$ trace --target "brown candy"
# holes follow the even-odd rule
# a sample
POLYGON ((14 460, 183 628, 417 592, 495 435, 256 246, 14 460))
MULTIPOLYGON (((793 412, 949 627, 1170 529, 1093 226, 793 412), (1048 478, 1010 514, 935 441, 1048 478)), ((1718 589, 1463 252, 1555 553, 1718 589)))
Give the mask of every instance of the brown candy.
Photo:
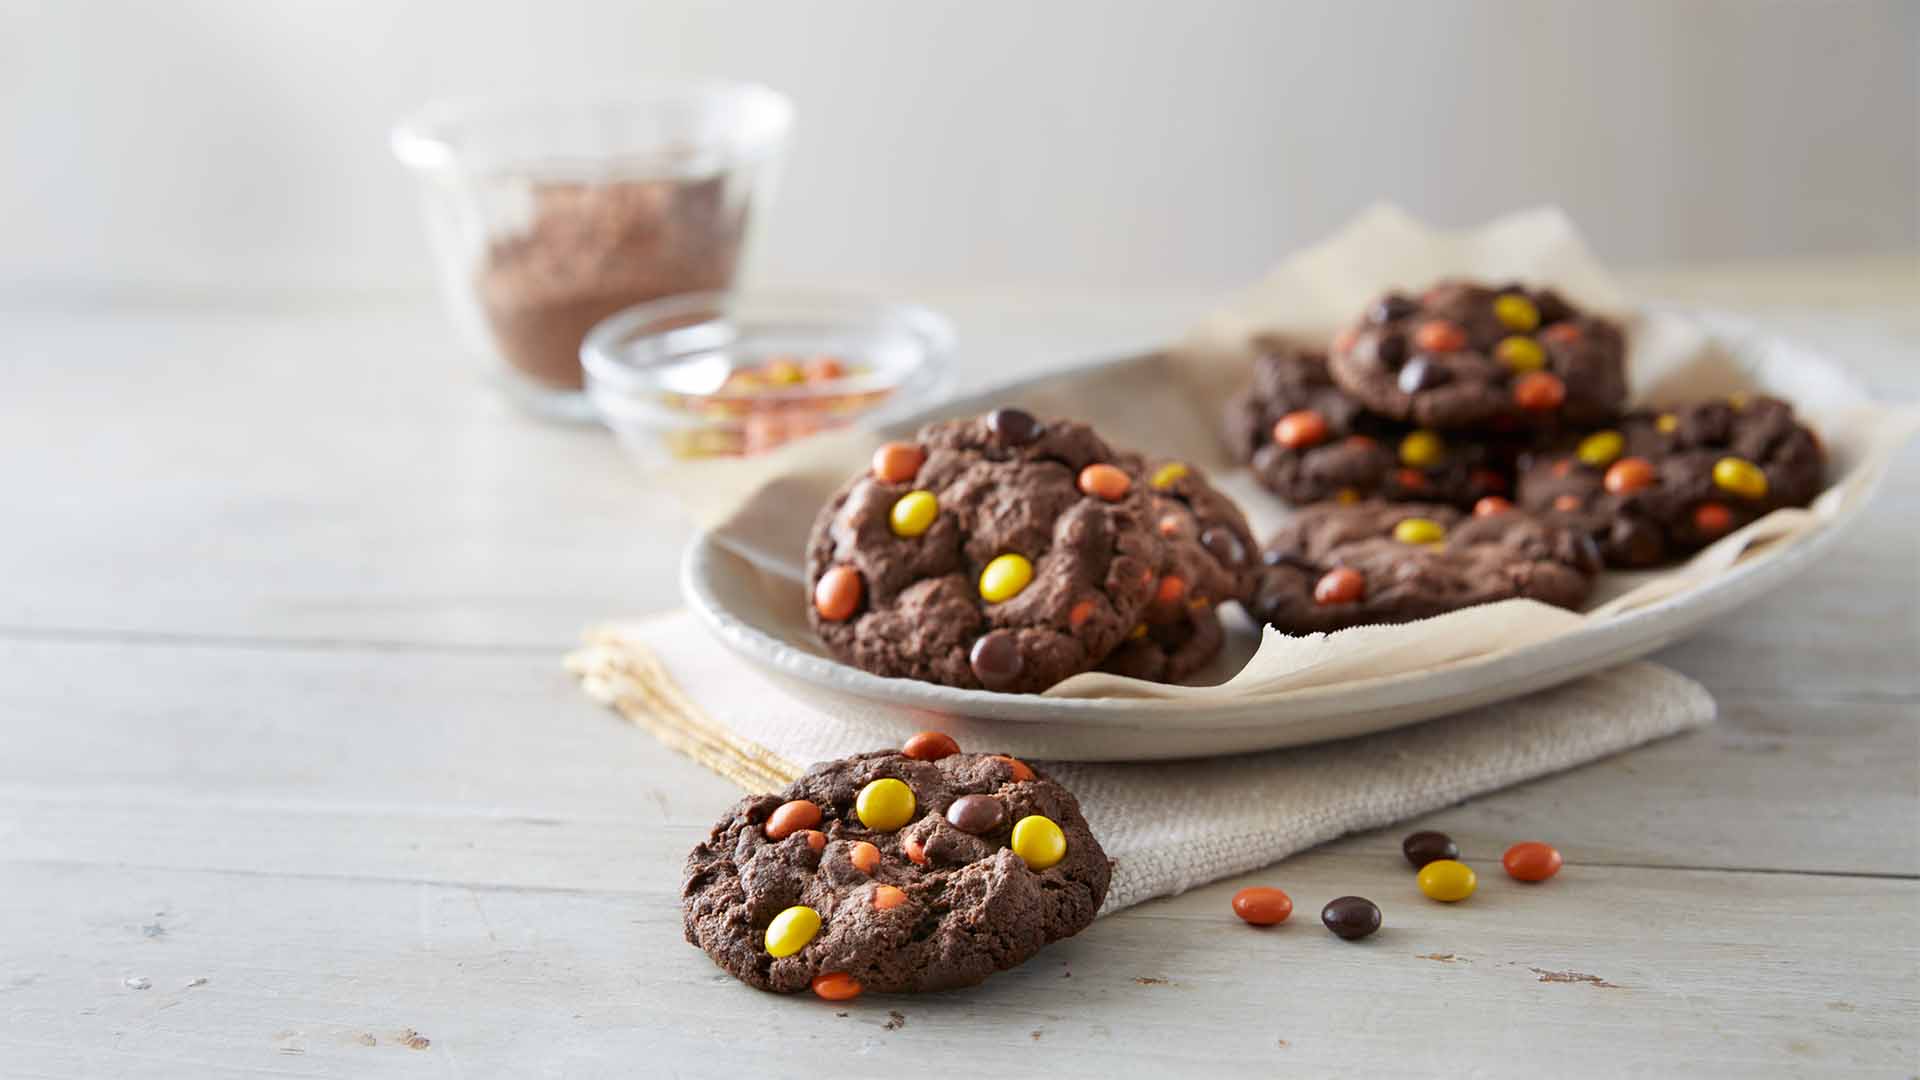
POLYGON ((949 807, 946 813, 947 820, 954 828, 972 835, 984 835, 1000 828, 1006 822, 1007 812, 1003 804, 995 797, 979 794, 969 794, 956 799, 949 807))
POLYGON ((1422 831, 1411 834, 1404 839, 1402 846, 1403 855, 1414 868, 1418 869, 1433 861, 1458 859, 1460 850, 1454 840, 1446 834, 1435 831, 1422 831))
POLYGON ((1002 443, 1011 446, 1023 445, 1031 442, 1041 434, 1042 428, 1038 420, 1030 414, 1022 410, 1011 408, 1001 408, 988 415, 988 427, 1002 443))
POLYGON ((1024 669, 1024 659, 1015 634, 1004 630, 994 630, 976 640, 969 654, 970 666, 982 685, 991 690, 1000 690, 1015 684, 1024 669))
POLYGON ((1382 920, 1380 910, 1372 901, 1356 896, 1344 896, 1329 902, 1323 909, 1321 915, 1323 923, 1331 932, 1345 940, 1356 940, 1366 937, 1379 929, 1382 920))

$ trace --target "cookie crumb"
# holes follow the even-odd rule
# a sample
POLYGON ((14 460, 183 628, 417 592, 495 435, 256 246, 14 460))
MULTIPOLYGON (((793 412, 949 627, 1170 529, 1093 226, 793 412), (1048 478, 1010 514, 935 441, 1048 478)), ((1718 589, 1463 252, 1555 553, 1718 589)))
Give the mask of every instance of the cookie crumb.
POLYGON ((1528 968, 1538 976, 1538 981, 1545 983, 1576 983, 1590 985, 1597 988, 1609 988, 1613 989, 1626 988, 1594 975, 1572 971, 1553 971, 1537 968, 1528 968))
POLYGON ((362 1045, 370 1047, 378 1045, 378 1041, 376 1037, 370 1033, 361 1033, 357 1038, 357 1042, 362 1045))
POLYGON ((898 1030, 906 1025, 906 1016, 897 1010, 889 1010, 888 1019, 882 1027, 889 1031, 898 1030))
POLYGON ((1464 962, 1469 963, 1466 959, 1451 953, 1442 953, 1436 952, 1428 954, 1416 954, 1416 958, 1444 963, 1464 962))
POLYGON ((207 985, 209 981, 207 977, 194 977, 185 982, 184 987, 188 989, 196 988, 207 985))
POLYGON ((847 1011, 840 1011, 835 1013, 835 1016, 839 1018, 846 1018, 851 1014, 847 1011))
POLYGON ((431 1046, 431 1040, 413 1029, 409 1028, 403 1031, 398 1040, 409 1049, 418 1050, 423 1050, 431 1046))
POLYGON ((1169 981, 1165 978, 1159 977, 1136 977, 1133 981, 1137 984, 1145 986, 1169 985, 1169 981))
POLYGON ((1030 1034, 1030 1038, 1037 1041, 1043 1037, 1043 1029, 1034 1029, 1030 1034))
POLYGON ((144 976, 129 976, 124 980, 124 984, 128 989, 137 990, 145 990, 151 987, 152 984, 150 979, 144 976))
POLYGON ((1289 1040, 1282 1038, 1276 1040, 1276 1047, 1283 1049, 1288 1048, 1290 1044, 1289 1040))

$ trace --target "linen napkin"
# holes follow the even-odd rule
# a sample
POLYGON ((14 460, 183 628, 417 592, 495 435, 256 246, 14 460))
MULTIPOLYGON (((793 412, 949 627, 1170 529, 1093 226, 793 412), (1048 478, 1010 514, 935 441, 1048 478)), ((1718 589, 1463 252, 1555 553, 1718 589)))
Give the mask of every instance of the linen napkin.
MULTIPOLYGON (((1710 723, 1716 707, 1704 687, 1664 667, 1636 662, 1519 699, 1392 731, 1309 747, 1229 757, 1135 764, 1038 763, 1077 795, 1096 836, 1117 865, 1102 914, 1255 869, 1353 831, 1381 827, 1710 723)), ((777 791, 814 762, 899 744, 898 730, 855 717, 829 716, 788 696, 709 635, 695 615, 684 612, 596 629, 567 662, 588 694, 675 749, 755 793, 777 791)))

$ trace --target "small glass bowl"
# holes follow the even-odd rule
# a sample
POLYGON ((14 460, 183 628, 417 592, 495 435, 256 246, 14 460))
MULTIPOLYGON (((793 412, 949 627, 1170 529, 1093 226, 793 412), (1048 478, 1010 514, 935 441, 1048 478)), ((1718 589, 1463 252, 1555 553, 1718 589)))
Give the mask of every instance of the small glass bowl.
POLYGON ((926 307, 832 294, 758 294, 715 291, 673 297, 634 306, 603 321, 588 334, 580 349, 589 397, 599 415, 636 457, 649 465, 763 453, 798 438, 856 422, 873 427, 926 406, 948 388, 954 333, 947 319, 926 307))

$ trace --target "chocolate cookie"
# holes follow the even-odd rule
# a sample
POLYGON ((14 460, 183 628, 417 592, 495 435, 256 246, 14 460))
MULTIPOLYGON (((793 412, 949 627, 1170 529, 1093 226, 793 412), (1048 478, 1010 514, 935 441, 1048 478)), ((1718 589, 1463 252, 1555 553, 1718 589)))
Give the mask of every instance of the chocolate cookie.
POLYGON ((1372 411, 1427 428, 1591 426, 1610 421, 1626 396, 1624 339, 1618 327, 1605 319, 1584 315, 1551 290, 1532 290, 1516 284, 1496 289, 1468 282, 1448 281, 1431 288, 1417 300, 1392 292, 1375 303, 1358 323, 1337 336, 1328 362, 1333 380, 1372 411))
POLYGON ((1826 456, 1816 436, 1796 420, 1791 405, 1776 398, 1738 396, 1666 410, 1640 410, 1627 414, 1616 426, 1565 441, 1553 451, 1535 455, 1521 475, 1517 494, 1522 505, 1563 520, 1591 535, 1610 564, 1631 567, 1655 565, 1703 546, 1780 507, 1807 505, 1822 488, 1826 456))
POLYGON ((1276 536, 1265 554, 1266 566, 1249 608, 1256 616, 1286 633, 1328 632, 1357 625, 1406 622, 1497 600, 1524 597, 1572 609, 1584 603, 1600 565, 1598 555, 1582 532, 1542 520, 1496 499, 1485 502, 1485 511, 1463 521, 1450 507, 1381 503, 1310 506, 1276 536))
POLYGON ((1447 436, 1395 422, 1365 410, 1356 399, 1333 384, 1324 355, 1263 340, 1250 386, 1228 402, 1223 430, 1230 450, 1266 488, 1295 505, 1337 498, 1429 499, 1468 505, 1485 495, 1508 493, 1518 444, 1511 436, 1454 434, 1447 436))
POLYGON ((869 471, 848 482, 818 515, 808 545, 811 623, 834 656, 874 674, 1010 692, 1036 692, 1096 665, 1141 622, 1171 556, 1155 527, 1151 495, 1116 463, 1118 455, 1086 425, 1067 421, 1042 422, 1017 409, 1001 409, 980 418, 929 425, 914 443, 883 446, 869 471))
POLYGON ((1167 546, 1167 562, 1159 568, 1153 597, 1141 621, 1101 666, 1101 670, 1153 681, 1176 682, 1213 660, 1226 636, 1215 609, 1222 602, 1243 600, 1252 587, 1258 565, 1255 540, 1242 511, 1196 468, 1184 462, 1149 459, 1123 452, 1116 463, 1148 494, 1154 528, 1167 546))
POLYGON ((951 739, 930 732, 909 741, 907 752, 881 751, 816 765, 779 795, 750 796, 737 804, 687 857, 682 894, 686 937, 725 970, 758 989, 792 993, 809 987, 837 1001, 860 993, 940 990, 971 985, 1023 962, 1045 945, 1088 927, 1106 895, 1112 869, 1070 792, 1012 757, 959 753, 951 739))

